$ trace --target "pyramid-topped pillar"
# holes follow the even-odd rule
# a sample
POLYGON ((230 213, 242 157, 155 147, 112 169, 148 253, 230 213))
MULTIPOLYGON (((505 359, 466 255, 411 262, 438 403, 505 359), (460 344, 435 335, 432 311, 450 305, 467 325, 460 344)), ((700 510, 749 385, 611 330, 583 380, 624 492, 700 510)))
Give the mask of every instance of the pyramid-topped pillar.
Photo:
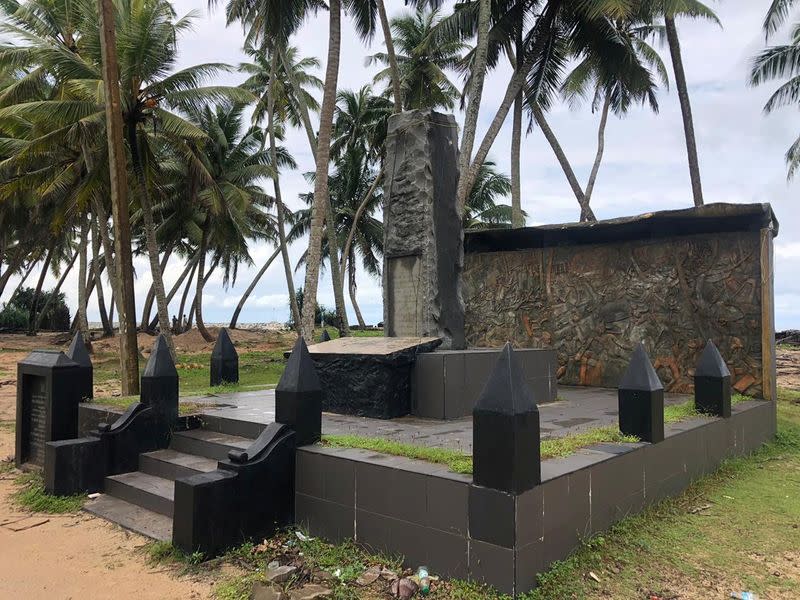
POLYGON ((93 365, 82 334, 79 330, 75 335, 66 354, 72 361, 78 364, 79 393, 82 401, 93 399, 93 365))
POLYGON ((664 440, 664 389, 645 349, 644 344, 640 342, 635 349, 627 370, 618 387, 619 425, 622 434, 635 436, 644 441, 654 443, 664 440))
POLYGON ((173 425, 178 419, 179 383, 178 374, 165 337, 161 334, 157 337, 147 364, 141 378, 140 402, 152 408, 154 415, 159 422, 167 426, 173 425))
POLYGON ((322 418, 322 406, 323 392, 313 361, 303 338, 299 337, 290 355, 284 372, 275 390, 276 422, 288 425, 294 429, 297 446, 312 444, 321 440, 322 418))
POLYGON ((473 481, 477 485, 518 495, 541 483, 540 446, 540 419, 537 404, 525 381, 524 373, 508 342, 501 353, 473 411, 473 481))
POLYGON ((227 384, 236 384, 239 380, 239 369, 238 354, 226 328, 222 328, 219 333, 217 340, 211 354, 210 375, 210 386, 216 386, 227 384))
POLYGON ((727 418, 731 416, 731 375, 724 360, 713 342, 709 340, 702 354, 695 372, 694 380, 695 388, 695 406, 698 412, 727 418))

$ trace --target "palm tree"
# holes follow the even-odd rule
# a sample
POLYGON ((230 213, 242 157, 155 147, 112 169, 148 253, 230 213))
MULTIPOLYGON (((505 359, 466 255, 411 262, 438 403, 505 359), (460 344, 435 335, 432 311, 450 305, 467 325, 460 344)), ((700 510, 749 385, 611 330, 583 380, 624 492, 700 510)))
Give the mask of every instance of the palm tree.
POLYGON ((566 48, 578 62, 564 80, 560 88, 562 94, 572 106, 577 106, 582 99, 591 98, 592 111, 600 111, 597 148, 595 158, 585 189, 581 187, 564 151, 548 123, 542 106, 538 104, 531 105, 533 116, 552 148, 581 207, 580 221, 596 221, 590 203, 604 152, 606 126, 610 110, 621 119, 634 104, 648 104, 654 112, 658 112, 657 81, 668 87, 668 78, 665 66, 658 54, 645 40, 659 29, 647 21, 648 13, 632 15, 626 20, 596 19, 584 25, 573 37, 571 48, 566 48))
MULTIPOLYGON (((391 24, 398 53, 396 58, 400 75, 400 85, 404 109, 439 108, 452 109, 460 93, 456 85, 452 83, 446 74, 446 70, 454 70, 459 67, 466 44, 456 37, 447 35, 448 32, 437 29, 442 20, 438 10, 426 10, 419 8, 412 14, 408 14, 392 19, 391 24)), ((392 71, 389 53, 377 53, 368 58, 368 63, 380 63, 388 66, 374 77, 375 82, 392 81, 392 71)))
MULTIPOLYGON (((462 220, 464 230, 497 229, 506 229, 517 226, 513 223, 512 206, 505 204, 498 204, 497 200, 508 196, 512 189, 512 183, 508 176, 497 171, 495 163, 487 160, 482 166, 477 179, 471 191, 462 220)), ((523 220, 528 215, 522 212, 523 220)))
MULTIPOLYGON (((764 113, 769 114, 781 107, 795 105, 800 101, 800 39, 800 22, 793 27, 790 43, 768 47, 754 59, 750 76, 750 85, 756 86, 775 79, 788 78, 771 96, 764 107, 764 113)), ((767 40, 784 24, 794 3, 794 0, 774 0, 765 18, 764 29, 767 40)), ((788 179, 792 179, 800 166, 800 136, 789 147, 785 155, 788 179)))
POLYGON ((705 18, 720 25, 718 17, 712 10, 697 0, 661 0, 661 10, 663 14, 665 23, 665 31, 674 72, 675 82, 681 109, 693 197, 695 206, 703 206, 704 202, 703 197, 693 120, 688 89, 681 52, 679 38, 675 21, 676 16, 689 16, 695 18, 705 18))

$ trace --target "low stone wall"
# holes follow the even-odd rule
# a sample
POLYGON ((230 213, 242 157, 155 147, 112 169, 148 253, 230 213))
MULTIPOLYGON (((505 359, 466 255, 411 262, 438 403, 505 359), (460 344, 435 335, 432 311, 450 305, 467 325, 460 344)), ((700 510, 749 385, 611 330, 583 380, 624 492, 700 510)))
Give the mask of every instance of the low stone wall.
POLYGON ((772 398, 774 389, 774 343, 772 241, 778 225, 769 205, 718 205, 682 211, 667 211, 616 221, 470 233, 466 237, 464 283, 467 340, 470 347, 501 347, 507 340, 522 348, 555 348, 559 357, 558 379, 562 384, 617 387, 636 343, 643 340, 667 391, 691 393, 693 370, 708 338, 715 342, 730 368, 735 390, 758 397, 772 398))
POLYGON ((586 537, 608 530, 614 523, 686 488, 691 481, 716 470, 725 458, 749 454, 776 435, 775 403, 755 400, 735 405, 730 419, 702 418, 667 426, 665 441, 656 444, 596 445, 565 458, 542 461, 542 484, 517 496, 473 485, 471 477, 450 473, 446 467, 362 450, 307 446, 297 450, 295 511, 297 523, 308 528, 311 534, 336 542, 352 539, 368 549, 403 555, 407 566, 427 565, 434 574, 480 580, 508 594, 523 593, 535 587, 536 576, 557 560, 565 559, 586 537))

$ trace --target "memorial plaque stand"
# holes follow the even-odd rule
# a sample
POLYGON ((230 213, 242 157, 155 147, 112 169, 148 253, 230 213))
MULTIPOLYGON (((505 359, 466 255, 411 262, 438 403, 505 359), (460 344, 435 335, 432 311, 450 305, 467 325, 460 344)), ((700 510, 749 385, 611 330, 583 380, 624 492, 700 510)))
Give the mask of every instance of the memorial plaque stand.
POLYGON ((27 464, 40 467, 44 466, 45 442, 77 438, 78 424, 78 406, 82 394, 80 365, 59 351, 45 350, 35 350, 18 364, 17 378, 16 463, 17 467, 27 464))

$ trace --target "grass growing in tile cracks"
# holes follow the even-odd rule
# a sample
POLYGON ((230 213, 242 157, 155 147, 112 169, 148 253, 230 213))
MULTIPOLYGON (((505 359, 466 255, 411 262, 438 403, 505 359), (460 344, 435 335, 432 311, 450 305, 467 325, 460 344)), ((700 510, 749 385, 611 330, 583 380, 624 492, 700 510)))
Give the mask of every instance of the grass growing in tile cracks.
MULTIPOLYGON (((418 446, 379 438, 348 435, 324 435, 323 444, 334 447, 356 448, 444 465, 453 472, 467 475, 472 474, 472 456, 465 453, 449 449, 418 446)), ((623 435, 616 427, 601 427, 559 438, 542 440, 540 444, 541 459, 565 457, 582 448, 599 443, 634 443, 640 441, 636 437, 623 435)))
MULTIPOLYGON (((665 424, 676 423, 688 419, 705 416, 698 412, 695 407, 694 400, 690 399, 678 404, 664 407, 664 420, 665 424)), ((742 394, 737 393, 732 395, 730 404, 734 405, 743 402, 755 399, 742 394)))
POLYGON ((11 497, 14 504, 21 508, 36 512, 44 513, 57 514, 76 512, 81 509, 86 499, 85 495, 57 496, 46 493, 42 477, 38 472, 28 472, 20 475, 14 480, 18 488, 11 497))

